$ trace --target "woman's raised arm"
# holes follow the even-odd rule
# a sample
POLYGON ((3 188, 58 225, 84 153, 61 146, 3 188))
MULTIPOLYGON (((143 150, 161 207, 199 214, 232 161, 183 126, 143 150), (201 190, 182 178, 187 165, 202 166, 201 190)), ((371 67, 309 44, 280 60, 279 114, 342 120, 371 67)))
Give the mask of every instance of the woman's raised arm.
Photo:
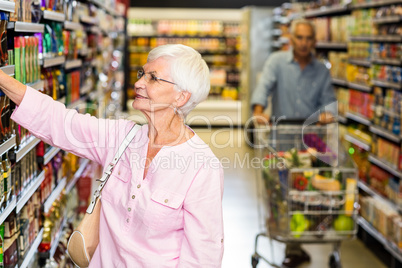
POLYGON ((15 104, 19 106, 25 94, 26 90, 26 85, 25 85, 13 78, 6 74, 1 70, 0 71, 0 88, 15 104))

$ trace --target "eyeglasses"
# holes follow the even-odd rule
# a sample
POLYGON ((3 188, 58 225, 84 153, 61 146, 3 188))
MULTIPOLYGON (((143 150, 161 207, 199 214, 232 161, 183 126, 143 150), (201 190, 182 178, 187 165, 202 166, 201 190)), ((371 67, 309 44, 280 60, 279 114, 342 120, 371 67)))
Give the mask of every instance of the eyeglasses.
POLYGON ((148 83, 152 83, 158 81, 158 80, 166 82, 172 84, 176 85, 175 83, 168 81, 164 79, 160 78, 156 76, 152 73, 144 73, 146 72, 142 69, 139 69, 137 73, 137 78, 140 79, 143 77, 144 77, 146 82, 148 83))

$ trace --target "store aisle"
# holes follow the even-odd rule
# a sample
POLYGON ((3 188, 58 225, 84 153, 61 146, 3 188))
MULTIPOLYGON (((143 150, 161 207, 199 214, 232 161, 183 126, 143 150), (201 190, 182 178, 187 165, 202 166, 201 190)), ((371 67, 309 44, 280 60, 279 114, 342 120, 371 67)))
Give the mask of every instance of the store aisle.
MULTIPOLYGON (((254 243, 256 234, 260 232, 263 226, 259 222, 256 171, 247 165, 254 156, 253 151, 245 142, 243 130, 237 129, 231 131, 227 129, 194 129, 197 133, 205 142, 209 144, 216 155, 221 161, 225 169, 225 186, 223 202, 225 235, 225 251, 222 268, 244 268, 251 267, 251 256, 254 251, 254 243)), ((359 239, 349 241, 344 241, 341 246, 341 255, 343 268, 385 268, 386 266, 367 249, 359 239)), ((331 244, 317 244, 304 246, 312 257, 311 263, 302 266, 301 268, 323 268, 328 267, 328 257, 332 249, 331 244)), ((260 238, 258 249, 259 253, 267 257, 271 256, 271 247, 268 239, 260 238)), ((273 245, 275 261, 279 264, 283 258, 284 245, 276 242, 273 245)), ((261 260, 257 268, 265 268, 272 267, 261 260)))

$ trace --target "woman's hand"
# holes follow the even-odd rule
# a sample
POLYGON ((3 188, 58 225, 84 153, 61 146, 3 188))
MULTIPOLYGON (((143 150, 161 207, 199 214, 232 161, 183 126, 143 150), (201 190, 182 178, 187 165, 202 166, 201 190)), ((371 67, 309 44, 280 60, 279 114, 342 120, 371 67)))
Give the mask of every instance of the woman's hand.
POLYGON ((26 86, 20 82, 13 78, 8 75, 1 70, 0 71, 0 88, 18 107, 20 104, 25 94, 26 90, 26 86))

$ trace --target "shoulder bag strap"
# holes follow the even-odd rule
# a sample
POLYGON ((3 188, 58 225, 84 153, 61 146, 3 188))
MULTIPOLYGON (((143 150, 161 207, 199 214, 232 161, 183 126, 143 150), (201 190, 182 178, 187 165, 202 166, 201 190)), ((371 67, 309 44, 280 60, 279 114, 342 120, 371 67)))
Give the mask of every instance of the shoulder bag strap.
POLYGON ((113 170, 113 169, 126 149, 133 139, 138 131, 141 127, 141 125, 135 124, 134 126, 127 135, 119 147, 112 161, 107 167, 101 178, 97 181, 101 182, 96 191, 94 192, 92 201, 86 211, 89 215, 92 213, 95 206, 97 200, 100 196, 100 194, 102 190, 110 176, 113 170))

